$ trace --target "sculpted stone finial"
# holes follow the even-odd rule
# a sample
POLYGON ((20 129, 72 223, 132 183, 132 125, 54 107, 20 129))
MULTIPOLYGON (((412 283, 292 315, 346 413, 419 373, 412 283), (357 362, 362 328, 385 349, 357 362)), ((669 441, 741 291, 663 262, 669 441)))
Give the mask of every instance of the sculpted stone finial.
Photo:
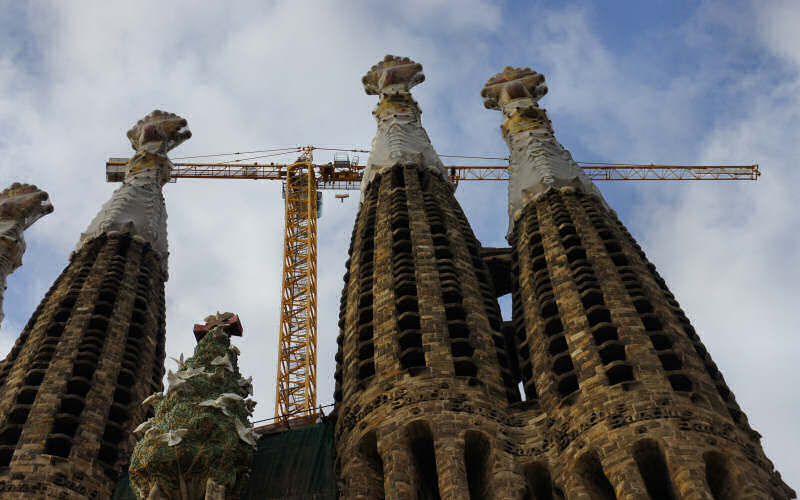
POLYGON ((133 149, 137 152, 146 152, 164 155, 191 137, 191 132, 187 127, 187 120, 175 114, 159 110, 154 111, 136 123, 127 133, 133 149))
POLYGON ((2 306, 3 298, 7 276, 21 265, 26 246, 23 236, 24 231, 42 217, 54 211, 53 206, 50 202, 48 193, 39 189, 35 185, 14 183, 0 193, 0 326, 4 317, 2 306))
POLYGON ((373 113, 378 123, 378 130, 372 142, 371 152, 362 177, 362 195, 376 174, 390 169, 396 165, 412 165, 433 170, 449 180, 443 165, 434 149, 426 132, 421 124, 421 110, 410 94, 410 89, 425 80, 422 70, 422 65, 408 58, 387 55, 384 60, 373 66, 361 79, 367 95, 380 95, 380 100, 373 113))
POLYGON ((502 110, 501 132, 510 150, 508 203, 509 207, 509 235, 513 232, 515 221, 524 205, 549 189, 557 188, 578 189, 598 197, 605 203, 599 191, 563 146, 555 140, 552 125, 545 110, 539 107, 537 103, 548 92, 544 76, 528 68, 506 67, 503 71, 490 78, 480 92, 486 108, 502 110))
POLYGON ((548 91, 544 76, 528 68, 517 68, 506 66, 502 72, 497 74, 488 80, 481 91, 481 95, 484 99, 484 106, 490 109, 500 109, 501 103, 506 104, 516 99, 526 98, 531 99, 533 103, 537 103, 548 91))
POLYGON ((175 114, 159 110, 155 110, 136 123, 126 134, 136 154, 127 162, 123 184, 104 205, 81 237, 78 249, 87 241, 103 233, 116 231, 130 233, 132 237, 144 239, 164 258, 164 271, 166 272, 167 241, 166 222, 166 209, 160 187, 169 181, 172 164, 165 154, 192 136, 187 126, 187 120, 175 114))
POLYGON ((408 93, 411 88, 424 81, 425 77, 422 71, 422 65, 406 57, 401 57, 386 55, 383 61, 371 67, 370 71, 361 78, 367 95, 384 95, 402 92, 408 93))

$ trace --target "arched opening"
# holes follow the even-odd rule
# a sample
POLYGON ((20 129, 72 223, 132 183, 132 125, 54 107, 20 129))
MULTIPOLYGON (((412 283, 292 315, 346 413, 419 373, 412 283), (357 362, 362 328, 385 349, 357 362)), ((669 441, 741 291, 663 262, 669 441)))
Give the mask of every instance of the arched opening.
POLYGON ((377 440, 375 432, 370 432, 362 438, 359 444, 358 450, 360 457, 367 466, 364 470, 367 479, 366 483, 369 491, 369 498, 384 498, 384 481, 383 462, 377 448, 377 440))
POLYGON ((652 440, 647 439, 635 443, 633 456, 643 480, 648 493, 652 500, 675 500, 675 496, 664 454, 658 444, 652 440))
POLYGON ((488 468, 489 446, 488 441, 484 435, 480 433, 472 431, 468 431, 465 436, 465 446, 464 451, 466 471, 470 500, 480 500, 488 497, 488 468))
POLYGON ((416 475, 417 495, 418 500, 440 500, 437 468, 432 434, 427 423, 420 421, 410 423, 407 430, 416 475))
POLYGON ((593 450, 580 457, 576 470, 577 474, 584 486, 588 491, 593 500, 616 500, 616 495, 613 487, 604 472, 599 458, 593 450))
POLYGON ((706 480, 712 495, 715 500, 719 500, 735 498, 734 493, 735 489, 730 474, 727 459, 721 453, 715 452, 708 452, 703 455, 706 467, 706 480))
POLYGON ((531 500, 555 500, 553 493, 553 486, 551 476, 548 469, 543 464, 535 463, 525 467, 525 474, 528 490, 527 498, 531 500))

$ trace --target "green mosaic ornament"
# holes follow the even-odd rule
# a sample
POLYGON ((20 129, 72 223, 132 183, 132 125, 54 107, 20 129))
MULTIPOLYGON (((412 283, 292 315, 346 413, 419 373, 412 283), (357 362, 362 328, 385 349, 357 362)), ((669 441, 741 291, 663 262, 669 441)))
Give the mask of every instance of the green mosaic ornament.
POLYGON ((195 325, 195 334, 199 340, 192 357, 174 359, 178 365, 177 372, 168 371, 169 388, 165 394, 155 393, 142 402, 152 406, 155 415, 134 431, 140 438, 132 454, 129 471, 131 484, 139 499, 189 500, 211 498, 217 499, 236 498, 250 466, 257 437, 249 422, 255 402, 247 397, 252 394, 252 379, 242 378, 238 366, 238 349, 230 343, 230 335, 241 335, 241 326, 237 316, 231 313, 218 313, 205 319, 205 325, 195 325))

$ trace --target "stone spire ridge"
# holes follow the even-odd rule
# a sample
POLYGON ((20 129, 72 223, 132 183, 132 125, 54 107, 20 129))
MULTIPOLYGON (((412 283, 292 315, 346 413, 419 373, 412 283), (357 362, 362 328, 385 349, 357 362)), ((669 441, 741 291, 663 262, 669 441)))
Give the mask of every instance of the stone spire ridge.
POLYGON ((383 172, 398 164, 412 164, 435 171, 447 178, 446 171, 427 134, 421 123, 421 110, 409 90, 426 79, 422 71, 422 65, 408 58, 386 55, 384 60, 373 66, 363 77, 362 81, 367 95, 378 95, 380 99, 373 113, 378 123, 378 130, 372 142, 371 151, 362 179, 362 195, 376 174, 383 172))
POLYGON ((54 208, 50 202, 48 193, 39 189, 35 185, 14 183, 0 193, 0 326, 4 317, 2 306, 7 277, 22 264, 22 259, 26 246, 23 236, 24 231, 43 216, 53 212, 54 208))
POLYGON ((186 120, 178 115, 159 110, 155 110, 141 120, 126 133, 136 153, 128 162, 122 187, 114 191, 110 200, 106 202, 82 235, 78 244, 78 250, 87 242, 103 233, 120 232, 130 233, 134 238, 140 238, 150 243, 153 249, 161 255, 166 273, 167 239, 166 221, 167 217, 165 204, 161 189, 164 184, 169 181, 172 164, 166 155, 172 149, 191 137, 186 120))
POLYGON ((555 139, 552 125, 545 110, 539 107, 537 103, 548 92, 544 76, 528 68, 516 68, 508 66, 487 81, 481 92, 486 108, 501 110, 503 114, 501 131, 510 151, 509 182, 509 234, 513 232, 514 224, 526 202, 552 188, 574 188, 598 196, 607 208, 600 192, 572 158, 570 153, 555 139))

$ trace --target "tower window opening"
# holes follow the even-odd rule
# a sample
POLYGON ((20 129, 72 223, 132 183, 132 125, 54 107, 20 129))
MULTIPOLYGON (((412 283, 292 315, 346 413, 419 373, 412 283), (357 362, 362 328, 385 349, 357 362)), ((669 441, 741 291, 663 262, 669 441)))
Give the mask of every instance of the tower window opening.
POLYGON ((647 439, 637 442, 634 448, 634 459, 644 482, 647 492, 652 500, 675 500, 675 496, 664 454, 659 445, 655 441, 647 439))
POLYGON ((488 473, 489 443, 485 436, 480 433, 472 431, 468 431, 465 436, 465 443, 464 454, 466 471, 470 500, 481 500, 489 497, 488 484, 488 473))
POLYGON ((526 498, 531 498, 534 500, 554 500, 552 479, 549 471, 543 464, 535 463, 525 467, 525 475, 527 483, 528 491, 526 498))
POLYGON ((706 478, 711 493, 714 500, 722 500, 732 498, 735 489, 730 476, 727 460, 723 455, 717 452, 709 452, 704 455, 706 478))
POLYGON ((577 473, 583 483, 584 487, 589 490, 591 498, 597 500, 616 500, 616 495, 613 487, 605 474, 601 463, 596 453, 592 451, 582 456, 579 461, 577 473))
POLYGON ((366 484, 370 498, 384 498, 384 477, 383 462, 378 451, 376 435, 374 431, 364 436, 359 443, 358 450, 359 457, 364 462, 366 466, 363 470, 366 476, 366 484))
POLYGON ((407 430, 416 477, 417 497, 420 500, 440 500, 437 468, 433 438, 429 427, 427 423, 420 421, 410 423, 407 430))

